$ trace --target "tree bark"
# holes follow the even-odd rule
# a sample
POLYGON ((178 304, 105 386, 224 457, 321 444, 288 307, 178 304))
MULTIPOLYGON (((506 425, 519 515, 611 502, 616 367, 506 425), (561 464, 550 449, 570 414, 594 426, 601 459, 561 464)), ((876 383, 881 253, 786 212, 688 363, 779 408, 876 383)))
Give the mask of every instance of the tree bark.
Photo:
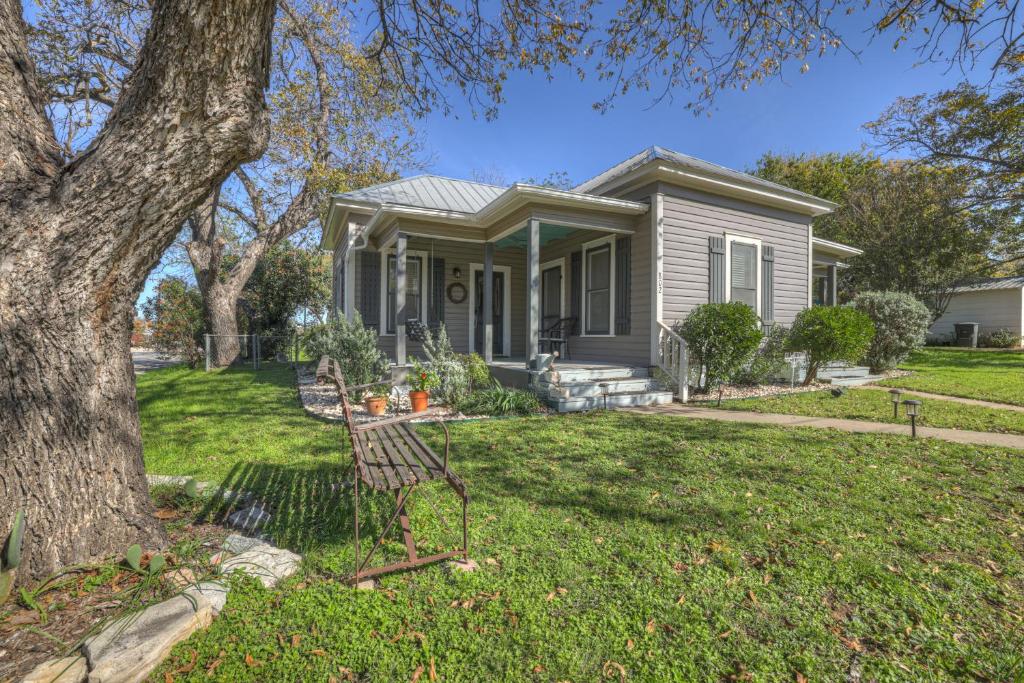
POLYGON ((165 544, 164 531, 154 518, 145 478, 130 347, 134 303, 148 274, 192 210, 241 163, 259 156, 267 140, 267 116, 263 96, 267 83, 274 0, 167 0, 155 3, 150 28, 136 67, 106 123, 87 151, 63 166, 27 51, 19 2, 0 0, 0 160, 0 356, 0 534, 5 534, 17 509, 26 511, 27 527, 19 581, 40 579, 68 565, 118 555, 136 541, 155 548, 165 544))

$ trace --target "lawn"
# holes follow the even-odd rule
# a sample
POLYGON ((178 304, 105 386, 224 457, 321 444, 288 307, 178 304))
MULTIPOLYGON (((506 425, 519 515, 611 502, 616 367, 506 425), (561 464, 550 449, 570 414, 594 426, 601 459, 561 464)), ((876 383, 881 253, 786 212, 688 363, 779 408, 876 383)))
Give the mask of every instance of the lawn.
POLYGON ((934 393, 1019 405, 1024 405, 1024 352, 941 348, 926 348, 914 353, 906 362, 900 364, 901 368, 913 371, 911 376, 879 382, 885 386, 900 387, 934 393))
MULTIPOLYGON (((898 418, 894 419, 891 398, 888 392, 869 389, 850 389, 843 396, 833 397, 829 391, 802 392, 779 396, 723 401, 722 408, 736 410, 874 421, 910 425, 904 407, 900 407, 898 418)), ((937 399, 923 398, 918 425, 1003 433, 1024 434, 1024 412, 978 406, 937 399)), ((905 394, 902 398, 916 398, 905 394)))
MULTIPOLYGON (((285 370, 204 374, 172 369, 145 375, 139 383, 147 463, 156 471, 216 477, 229 486, 254 489, 278 506, 270 531, 278 542, 307 553, 303 573, 270 592, 250 582, 239 585, 212 626, 179 646, 153 680, 336 680, 419 681, 444 681, 747 680, 1014 680, 1024 674, 1021 631, 1024 602, 1024 463, 1015 452, 925 440, 684 420, 613 412, 453 424, 453 464, 471 491, 470 546, 480 572, 453 575, 438 567, 385 578, 379 591, 355 591, 341 582, 352 564, 351 499, 339 484, 341 430, 303 416, 285 370)), ((440 500, 440 488, 432 496, 454 529, 445 530, 423 498, 411 513, 424 551, 457 540, 456 502, 440 500)), ((394 502, 372 496, 361 514, 382 524, 394 502)), ((422 428, 423 433, 438 445, 439 429, 422 428)))

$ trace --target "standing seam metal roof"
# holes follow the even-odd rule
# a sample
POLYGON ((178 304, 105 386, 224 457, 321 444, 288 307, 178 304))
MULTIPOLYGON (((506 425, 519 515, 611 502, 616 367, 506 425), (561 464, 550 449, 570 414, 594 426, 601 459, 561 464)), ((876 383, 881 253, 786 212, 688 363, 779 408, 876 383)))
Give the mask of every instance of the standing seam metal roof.
POLYGON ((419 175, 336 195, 336 197, 380 204, 393 204, 441 210, 474 213, 480 210, 504 192, 506 188, 472 181, 460 180, 432 175, 419 175))
POLYGON ((958 293, 964 292, 985 291, 1011 289, 1024 287, 1024 276, 994 278, 958 287, 954 291, 958 293))

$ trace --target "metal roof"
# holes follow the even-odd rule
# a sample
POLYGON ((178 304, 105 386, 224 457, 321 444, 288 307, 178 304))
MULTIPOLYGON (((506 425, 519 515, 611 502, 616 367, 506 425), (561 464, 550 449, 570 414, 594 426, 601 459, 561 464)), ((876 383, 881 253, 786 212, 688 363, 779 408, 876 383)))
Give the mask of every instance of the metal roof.
POLYGON ((1013 277, 991 278, 955 288, 954 291, 958 293, 967 292, 998 290, 1024 288, 1024 276, 1015 276, 1013 277))
POLYGON ((475 213, 498 197, 507 188, 471 181, 454 179, 433 175, 419 175, 336 195, 337 198, 377 204, 390 204, 468 213, 475 213))
POLYGON ((698 171, 728 178, 750 185, 754 185, 827 204, 834 207, 833 203, 803 192, 745 173, 672 150, 657 146, 652 146, 577 186, 574 190, 578 192, 588 192, 617 177, 625 174, 651 161, 661 160, 687 167, 698 171))

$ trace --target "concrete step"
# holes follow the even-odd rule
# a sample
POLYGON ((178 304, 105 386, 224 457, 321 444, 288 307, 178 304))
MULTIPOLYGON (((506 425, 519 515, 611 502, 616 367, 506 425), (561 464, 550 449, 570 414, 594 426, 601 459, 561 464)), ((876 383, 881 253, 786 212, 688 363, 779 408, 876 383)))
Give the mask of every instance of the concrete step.
POLYGON ((618 379, 578 382, 564 382, 560 384, 553 384, 542 381, 539 385, 540 389, 545 392, 553 399, 601 396, 605 393, 611 394, 638 393, 662 390, 661 384, 650 378, 629 378, 627 379, 618 379), (601 387, 602 383, 608 386, 601 387))
POLYGON ((823 368, 818 372, 818 378, 823 380, 833 378, 841 378, 864 377, 870 375, 870 368, 862 366, 835 366, 823 368))
POLYGON ((559 369, 556 364, 556 368, 539 374, 538 379, 542 382, 553 384, 565 384, 582 382, 640 378, 648 378, 650 374, 648 367, 609 366, 573 367, 559 369))
POLYGON ((578 412, 606 408, 617 408, 668 404, 672 402, 674 396, 668 391, 652 391, 646 392, 611 394, 607 398, 607 403, 604 396, 596 396, 561 399, 548 399, 548 405, 559 412, 578 412))
POLYGON ((848 387, 865 385, 883 379, 883 375, 875 375, 867 374, 869 375, 844 377, 835 377, 821 380, 835 386, 844 386, 848 387))

